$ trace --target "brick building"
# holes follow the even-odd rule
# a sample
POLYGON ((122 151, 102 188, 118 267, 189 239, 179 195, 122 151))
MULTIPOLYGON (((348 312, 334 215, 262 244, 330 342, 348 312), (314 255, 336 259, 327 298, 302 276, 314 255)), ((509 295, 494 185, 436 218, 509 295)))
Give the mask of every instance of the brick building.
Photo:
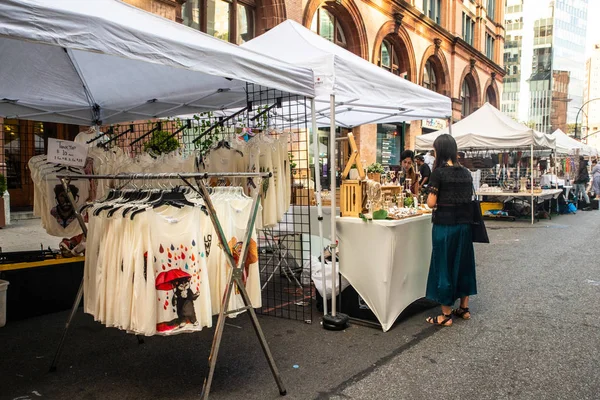
MULTIPOLYGON (((470 114, 487 101, 499 108, 504 70, 501 66, 504 46, 504 18, 505 0, 334 0, 125 0, 130 4, 234 43, 240 44, 257 36, 287 19, 293 19, 328 39, 389 71, 451 98, 454 121, 470 114)), ((26 160, 37 153, 44 152, 44 137, 71 138, 77 131, 77 127, 14 120, 4 121, 0 120, 3 133, 0 142, 0 169, 8 173, 11 183, 11 203, 16 207, 29 205, 33 194, 24 189, 23 182, 27 179, 26 160), (15 141, 27 133, 27 141, 15 141), (13 166, 8 166, 8 159, 12 159, 13 166)), ((366 125, 354 130, 363 158, 368 163, 376 161, 392 164, 398 164, 398 156, 403 148, 412 148, 416 135, 444 127, 446 121, 426 120, 400 126, 392 125, 366 125)))

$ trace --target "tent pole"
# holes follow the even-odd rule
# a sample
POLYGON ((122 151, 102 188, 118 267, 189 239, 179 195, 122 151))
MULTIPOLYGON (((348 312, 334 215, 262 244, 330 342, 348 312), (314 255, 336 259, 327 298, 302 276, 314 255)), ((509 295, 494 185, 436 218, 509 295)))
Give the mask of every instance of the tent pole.
POLYGON ((531 179, 530 177, 531 185, 531 223, 533 226, 534 222, 534 213, 535 213, 534 209, 535 209, 537 205, 535 204, 534 206, 534 157, 533 153, 534 149, 533 144, 531 144, 530 149, 531 149, 531 153, 530 157, 531 161, 531 179))
POLYGON ((450 116, 448 119, 448 125, 449 133, 452 137, 452 119, 450 116))
MULTIPOLYGON (((315 195, 317 207, 318 224, 320 244, 321 264, 322 283, 323 303, 323 308, 325 316, 328 312, 328 308, 326 294, 326 285, 325 262, 324 251, 323 228, 323 217, 320 174, 320 157, 317 126, 315 106, 316 107, 314 97, 311 101, 312 135, 313 133, 313 150, 315 189, 315 195)), ((334 218, 334 214, 332 214, 332 218, 334 218)))
POLYGON ((335 95, 330 95, 330 120, 331 124, 330 129, 330 153, 331 165, 329 169, 330 173, 331 210, 331 244, 330 246, 332 254, 332 307, 331 314, 334 318, 336 315, 336 299, 337 295, 336 291, 337 275, 337 264, 336 260, 337 254, 336 223, 336 195, 337 191, 336 160, 336 156, 335 152, 336 146, 336 140, 335 95))

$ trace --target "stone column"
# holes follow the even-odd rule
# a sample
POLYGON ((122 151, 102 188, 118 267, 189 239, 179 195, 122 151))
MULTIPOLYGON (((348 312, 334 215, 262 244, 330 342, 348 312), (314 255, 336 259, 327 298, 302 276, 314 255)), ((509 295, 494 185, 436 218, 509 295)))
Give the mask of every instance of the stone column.
POLYGON ((357 145, 361 156, 361 160, 365 161, 365 167, 377 161, 377 124, 371 124, 369 125, 364 125, 353 129, 353 132, 357 141, 357 145))

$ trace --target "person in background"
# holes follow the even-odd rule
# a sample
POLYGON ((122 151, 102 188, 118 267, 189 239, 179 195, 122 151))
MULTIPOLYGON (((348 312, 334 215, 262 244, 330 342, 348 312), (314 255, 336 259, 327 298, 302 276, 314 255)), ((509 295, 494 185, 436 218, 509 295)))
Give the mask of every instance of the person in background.
POLYGON ((433 151, 428 151, 424 156, 424 160, 427 165, 429 166, 431 172, 432 169, 433 171, 434 161, 435 163, 435 158, 433 154, 433 151))
POLYGON ((574 182, 575 197, 578 201, 580 192, 587 205, 581 209, 584 211, 588 211, 591 210, 589 197, 587 193, 587 186, 589 182, 589 177, 587 160, 582 156, 580 156, 579 163, 579 167, 578 171, 577 176, 574 182))
POLYGON ((423 155, 417 155, 415 158, 417 166, 418 166, 421 178, 419 182, 420 187, 422 188, 423 186, 428 184, 431 173, 431 170, 427 163, 425 163, 425 160, 423 155))
POLYGON ((427 318, 427 322, 439 326, 452 326, 452 315, 467 320, 472 316, 469 310, 469 296, 477 294, 475 259, 472 235, 473 209, 472 205, 473 183, 471 172, 458 163, 457 146, 453 136, 444 134, 435 139, 434 145, 436 160, 429 182, 429 191, 427 205, 434 210, 432 217, 432 253, 426 291, 426 297, 441 304, 442 315, 427 318), (451 310, 457 298, 461 298, 459 308, 451 310))
POLYGON ((592 168, 593 190, 595 197, 595 199, 600 199, 600 165, 598 165, 597 160, 593 160, 592 163, 592 168))
POLYGON ((414 167, 414 152, 410 150, 406 150, 402 152, 400 157, 401 161, 401 171, 402 177, 399 184, 403 185, 407 179, 410 179, 410 191, 415 195, 419 193, 419 184, 417 174, 414 167))

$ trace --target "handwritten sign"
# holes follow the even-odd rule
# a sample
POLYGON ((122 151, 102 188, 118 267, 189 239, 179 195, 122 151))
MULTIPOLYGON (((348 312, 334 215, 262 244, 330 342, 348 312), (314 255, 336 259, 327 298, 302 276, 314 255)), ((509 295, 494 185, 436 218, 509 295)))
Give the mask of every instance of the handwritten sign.
POLYGON ((48 147, 47 158, 48 162, 72 166, 82 167, 85 165, 87 156, 88 149, 85 145, 69 141, 48 138, 48 147))

